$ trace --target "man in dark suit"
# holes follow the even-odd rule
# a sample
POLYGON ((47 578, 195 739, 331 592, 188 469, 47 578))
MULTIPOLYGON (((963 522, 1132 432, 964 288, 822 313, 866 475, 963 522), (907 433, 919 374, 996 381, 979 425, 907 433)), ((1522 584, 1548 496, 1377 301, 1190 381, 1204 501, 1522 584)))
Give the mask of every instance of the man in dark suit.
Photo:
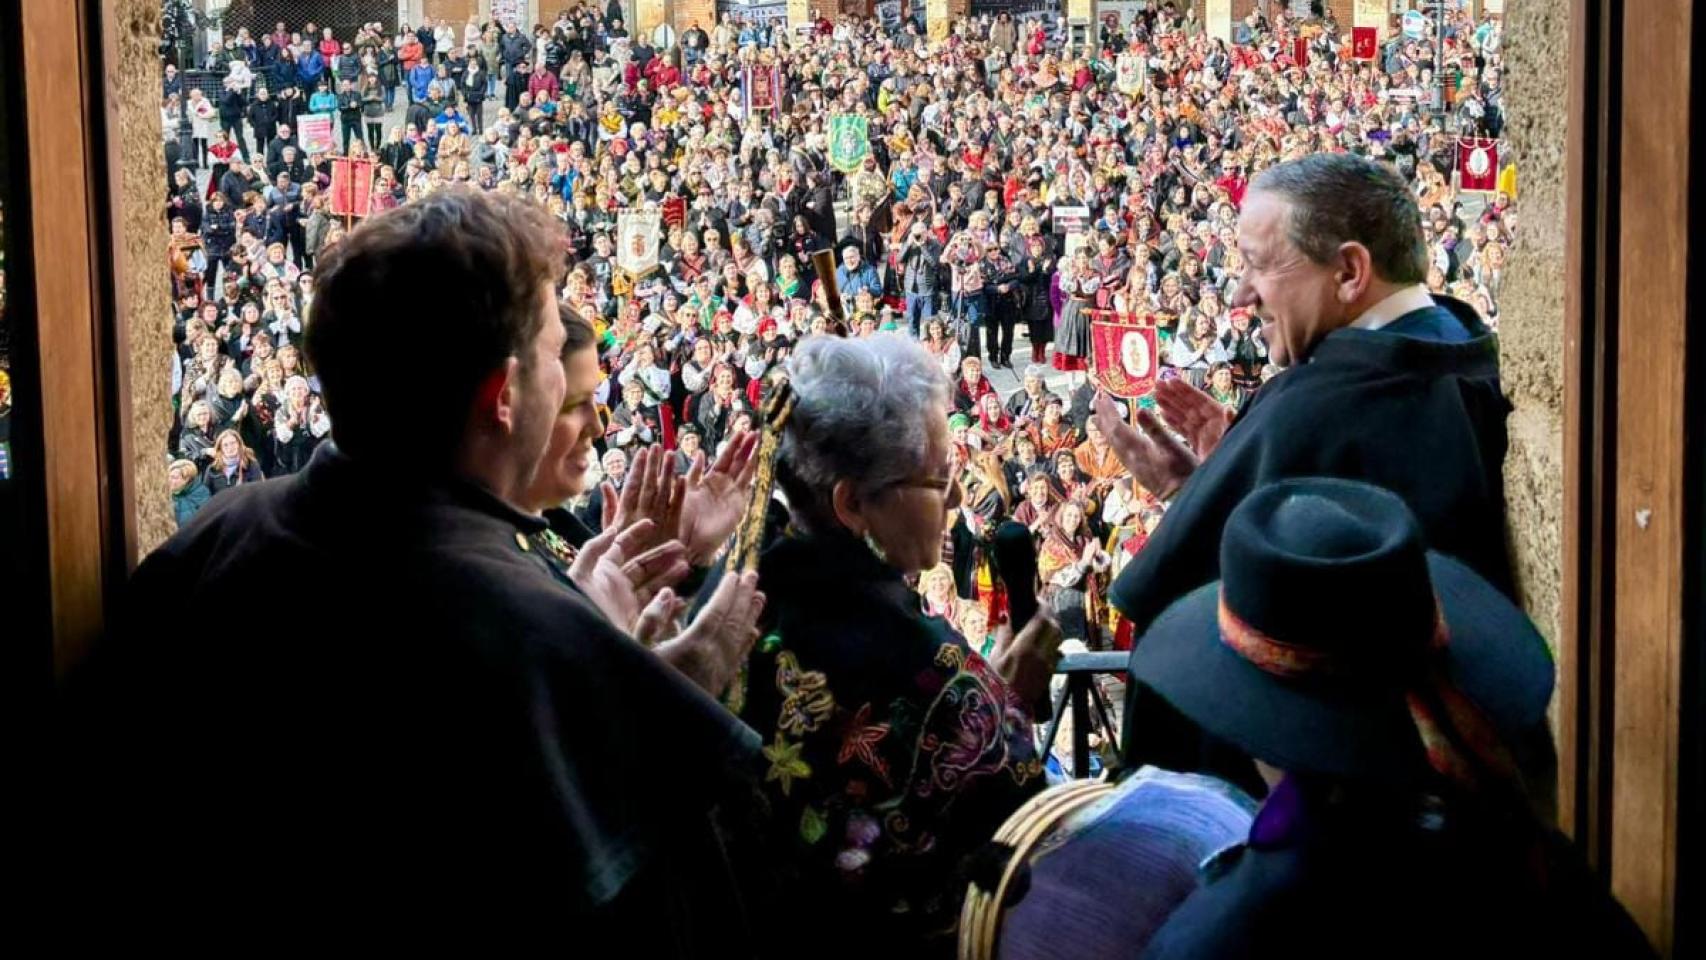
MULTIPOLYGON (((224 922, 330 932, 369 922, 405 939, 463 918, 560 933, 565 923, 601 952, 619 942, 647 957, 755 954, 717 812, 749 798, 759 744, 711 695, 629 636, 604 601, 631 576, 615 546, 581 580, 562 574, 531 543, 547 522, 520 507, 542 457, 567 396, 563 352, 568 339, 552 289, 561 267, 550 222, 527 203, 453 188, 369 220, 322 263, 306 346, 333 422, 333 438, 298 475, 229 491, 138 567, 120 626, 72 686, 65 781, 82 909, 115 921, 114 910, 154 919, 179 913, 184 896, 224 922), (409 337, 397 337, 387 310, 410 300, 409 337), (423 303, 414 295, 422 283, 443 283, 447 292, 423 303), (172 863, 173 883, 151 882, 154 869, 172 863)), ((749 643, 727 644, 730 629, 752 635, 757 597, 751 576, 702 656, 723 660, 726 683, 749 643)))
MULTIPOLYGON (((1148 410, 1139 410, 1135 430, 1106 397, 1098 398, 1096 418, 1122 461, 1148 492, 1171 502, 1163 521, 1111 589, 1110 600, 1140 633, 1177 598, 1218 576, 1220 532, 1233 508, 1253 489, 1292 476, 1334 476, 1376 483, 1399 494, 1420 519, 1429 547, 1462 560, 1502 591, 1513 590, 1504 536, 1502 471, 1509 406, 1499 387, 1497 341, 1469 306, 1430 296, 1423 283, 1427 266, 1419 212, 1404 183, 1390 169, 1350 155, 1320 154, 1272 167, 1253 183, 1241 213, 1239 240, 1248 267, 1229 304, 1258 316, 1271 360, 1287 368, 1256 392, 1235 421, 1207 412, 1200 393, 1181 383, 1166 383, 1156 396, 1170 424, 1194 443, 1187 448, 1148 410)), ((1124 748, 1131 758, 1177 769, 1216 768, 1213 747, 1146 711, 1142 684, 1131 686, 1124 748)), ((1234 760, 1224 773, 1248 781, 1248 763, 1234 760)))

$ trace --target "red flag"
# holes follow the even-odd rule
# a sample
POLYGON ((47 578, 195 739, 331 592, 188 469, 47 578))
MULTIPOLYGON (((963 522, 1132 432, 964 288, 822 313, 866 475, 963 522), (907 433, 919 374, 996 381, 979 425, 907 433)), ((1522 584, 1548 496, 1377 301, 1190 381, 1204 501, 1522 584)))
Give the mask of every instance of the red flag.
POLYGON ((678 226, 684 224, 687 210, 687 205, 684 197, 672 195, 663 201, 661 207, 662 221, 669 226, 678 226))
POLYGON ((350 166, 350 209, 357 217, 364 217, 373 212, 373 174, 374 160, 354 160, 350 166))
POLYGON ((1370 26, 1353 27, 1353 60, 1373 61, 1377 58, 1378 38, 1377 28, 1370 26))
POLYGON ((1308 48, 1308 40, 1303 37, 1295 37, 1293 43, 1293 58, 1296 65, 1301 68, 1307 67, 1309 61, 1308 48))
POLYGON ((1499 169, 1497 141, 1492 140, 1459 139, 1458 144, 1458 161, 1459 189, 1469 191, 1496 192, 1499 169))
POLYGON ((338 157, 332 159, 331 177, 327 192, 329 197, 330 209, 333 215, 347 217, 365 217, 371 213, 371 197, 374 168, 374 160, 338 157))
POLYGON ((1124 399, 1136 398, 1153 392, 1158 369, 1157 330, 1152 318, 1133 315, 1116 315, 1109 311, 1098 311, 1091 319, 1091 369, 1098 386, 1112 396, 1124 399))
POLYGON ((348 158, 336 157, 331 160, 331 176, 328 190, 330 212, 336 216, 350 216, 349 208, 351 172, 350 168, 351 162, 348 158))

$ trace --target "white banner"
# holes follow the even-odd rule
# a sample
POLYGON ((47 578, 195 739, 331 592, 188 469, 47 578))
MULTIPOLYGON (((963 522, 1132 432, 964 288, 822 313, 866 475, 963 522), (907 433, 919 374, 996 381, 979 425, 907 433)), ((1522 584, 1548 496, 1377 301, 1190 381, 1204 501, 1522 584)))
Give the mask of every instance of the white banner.
POLYGON ((655 210, 619 211, 617 230, 617 261, 620 268, 634 278, 639 278, 658 267, 658 247, 661 234, 661 214, 655 210))
POLYGON ((1207 35, 1213 39, 1218 39, 1230 44, 1233 36, 1233 17, 1231 0, 1206 0, 1205 13, 1207 35))
POLYGON ((1391 21, 1388 0, 1354 0, 1352 26, 1362 27, 1373 26, 1377 31, 1378 41, 1383 43, 1389 37, 1391 21))

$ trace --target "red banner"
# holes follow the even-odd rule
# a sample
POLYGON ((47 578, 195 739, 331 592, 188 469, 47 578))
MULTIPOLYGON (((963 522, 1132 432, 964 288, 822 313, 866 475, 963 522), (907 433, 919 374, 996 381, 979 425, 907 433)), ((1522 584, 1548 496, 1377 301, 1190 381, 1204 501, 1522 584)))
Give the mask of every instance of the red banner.
POLYGON ((1372 61, 1377 58, 1378 42, 1378 33, 1376 27, 1370 26, 1353 27, 1353 36, 1352 51, 1353 59, 1363 61, 1372 61))
POLYGON ((368 216, 371 210, 371 195, 374 170, 374 161, 370 159, 340 157, 332 159, 331 181, 328 189, 330 209, 334 216, 363 217, 368 216))
POLYGON ((749 65, 744 68, 742 85, 744 101, 744 118, 751 118, 761 111, 779 112, 779 69, 774 65, 759 66, 749 65))
POLYGON ((1484 139, 1459 139, 1457 165, 1459 179, 1459 189, 1467 191, 1496 191, 1499 168, 1498 148, 1496 140, 1484 139))
POLYGON ((1293 58, 1296 65, 1300 68, 1306 68, 1309 62, 1308 47, 1308 40, 1300 36, 1293 39, 1293 58))
POLYGON ((1091 373, 1098 386, 1112 396, 1124 399, 1134 399, 1151 393, 1155 385, 1159 364, 1157 329, 1152 317, 1127 314, 1117 315, 1110 311, 1092 312, 1090 325, 1091 341, 1091 373))
POLYGON ((679 226, 684 224, 687 211, 687 205, 684 196, 673 195, 663 200, 661 207, 662 221, 669 226, 679 226))

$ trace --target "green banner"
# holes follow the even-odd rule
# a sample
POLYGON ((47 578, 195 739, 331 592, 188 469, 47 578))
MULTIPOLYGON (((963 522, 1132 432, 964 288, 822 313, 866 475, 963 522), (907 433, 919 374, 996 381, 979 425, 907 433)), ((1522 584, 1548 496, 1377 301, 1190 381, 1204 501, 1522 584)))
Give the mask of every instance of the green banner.
POLYGON ((843 173, 849 173, 859 168, 866 157, 870 155, 870 148, 867 118, 855 115, 839 115, 831 118, 829 133, 829 161, 834 168, 843 173))

